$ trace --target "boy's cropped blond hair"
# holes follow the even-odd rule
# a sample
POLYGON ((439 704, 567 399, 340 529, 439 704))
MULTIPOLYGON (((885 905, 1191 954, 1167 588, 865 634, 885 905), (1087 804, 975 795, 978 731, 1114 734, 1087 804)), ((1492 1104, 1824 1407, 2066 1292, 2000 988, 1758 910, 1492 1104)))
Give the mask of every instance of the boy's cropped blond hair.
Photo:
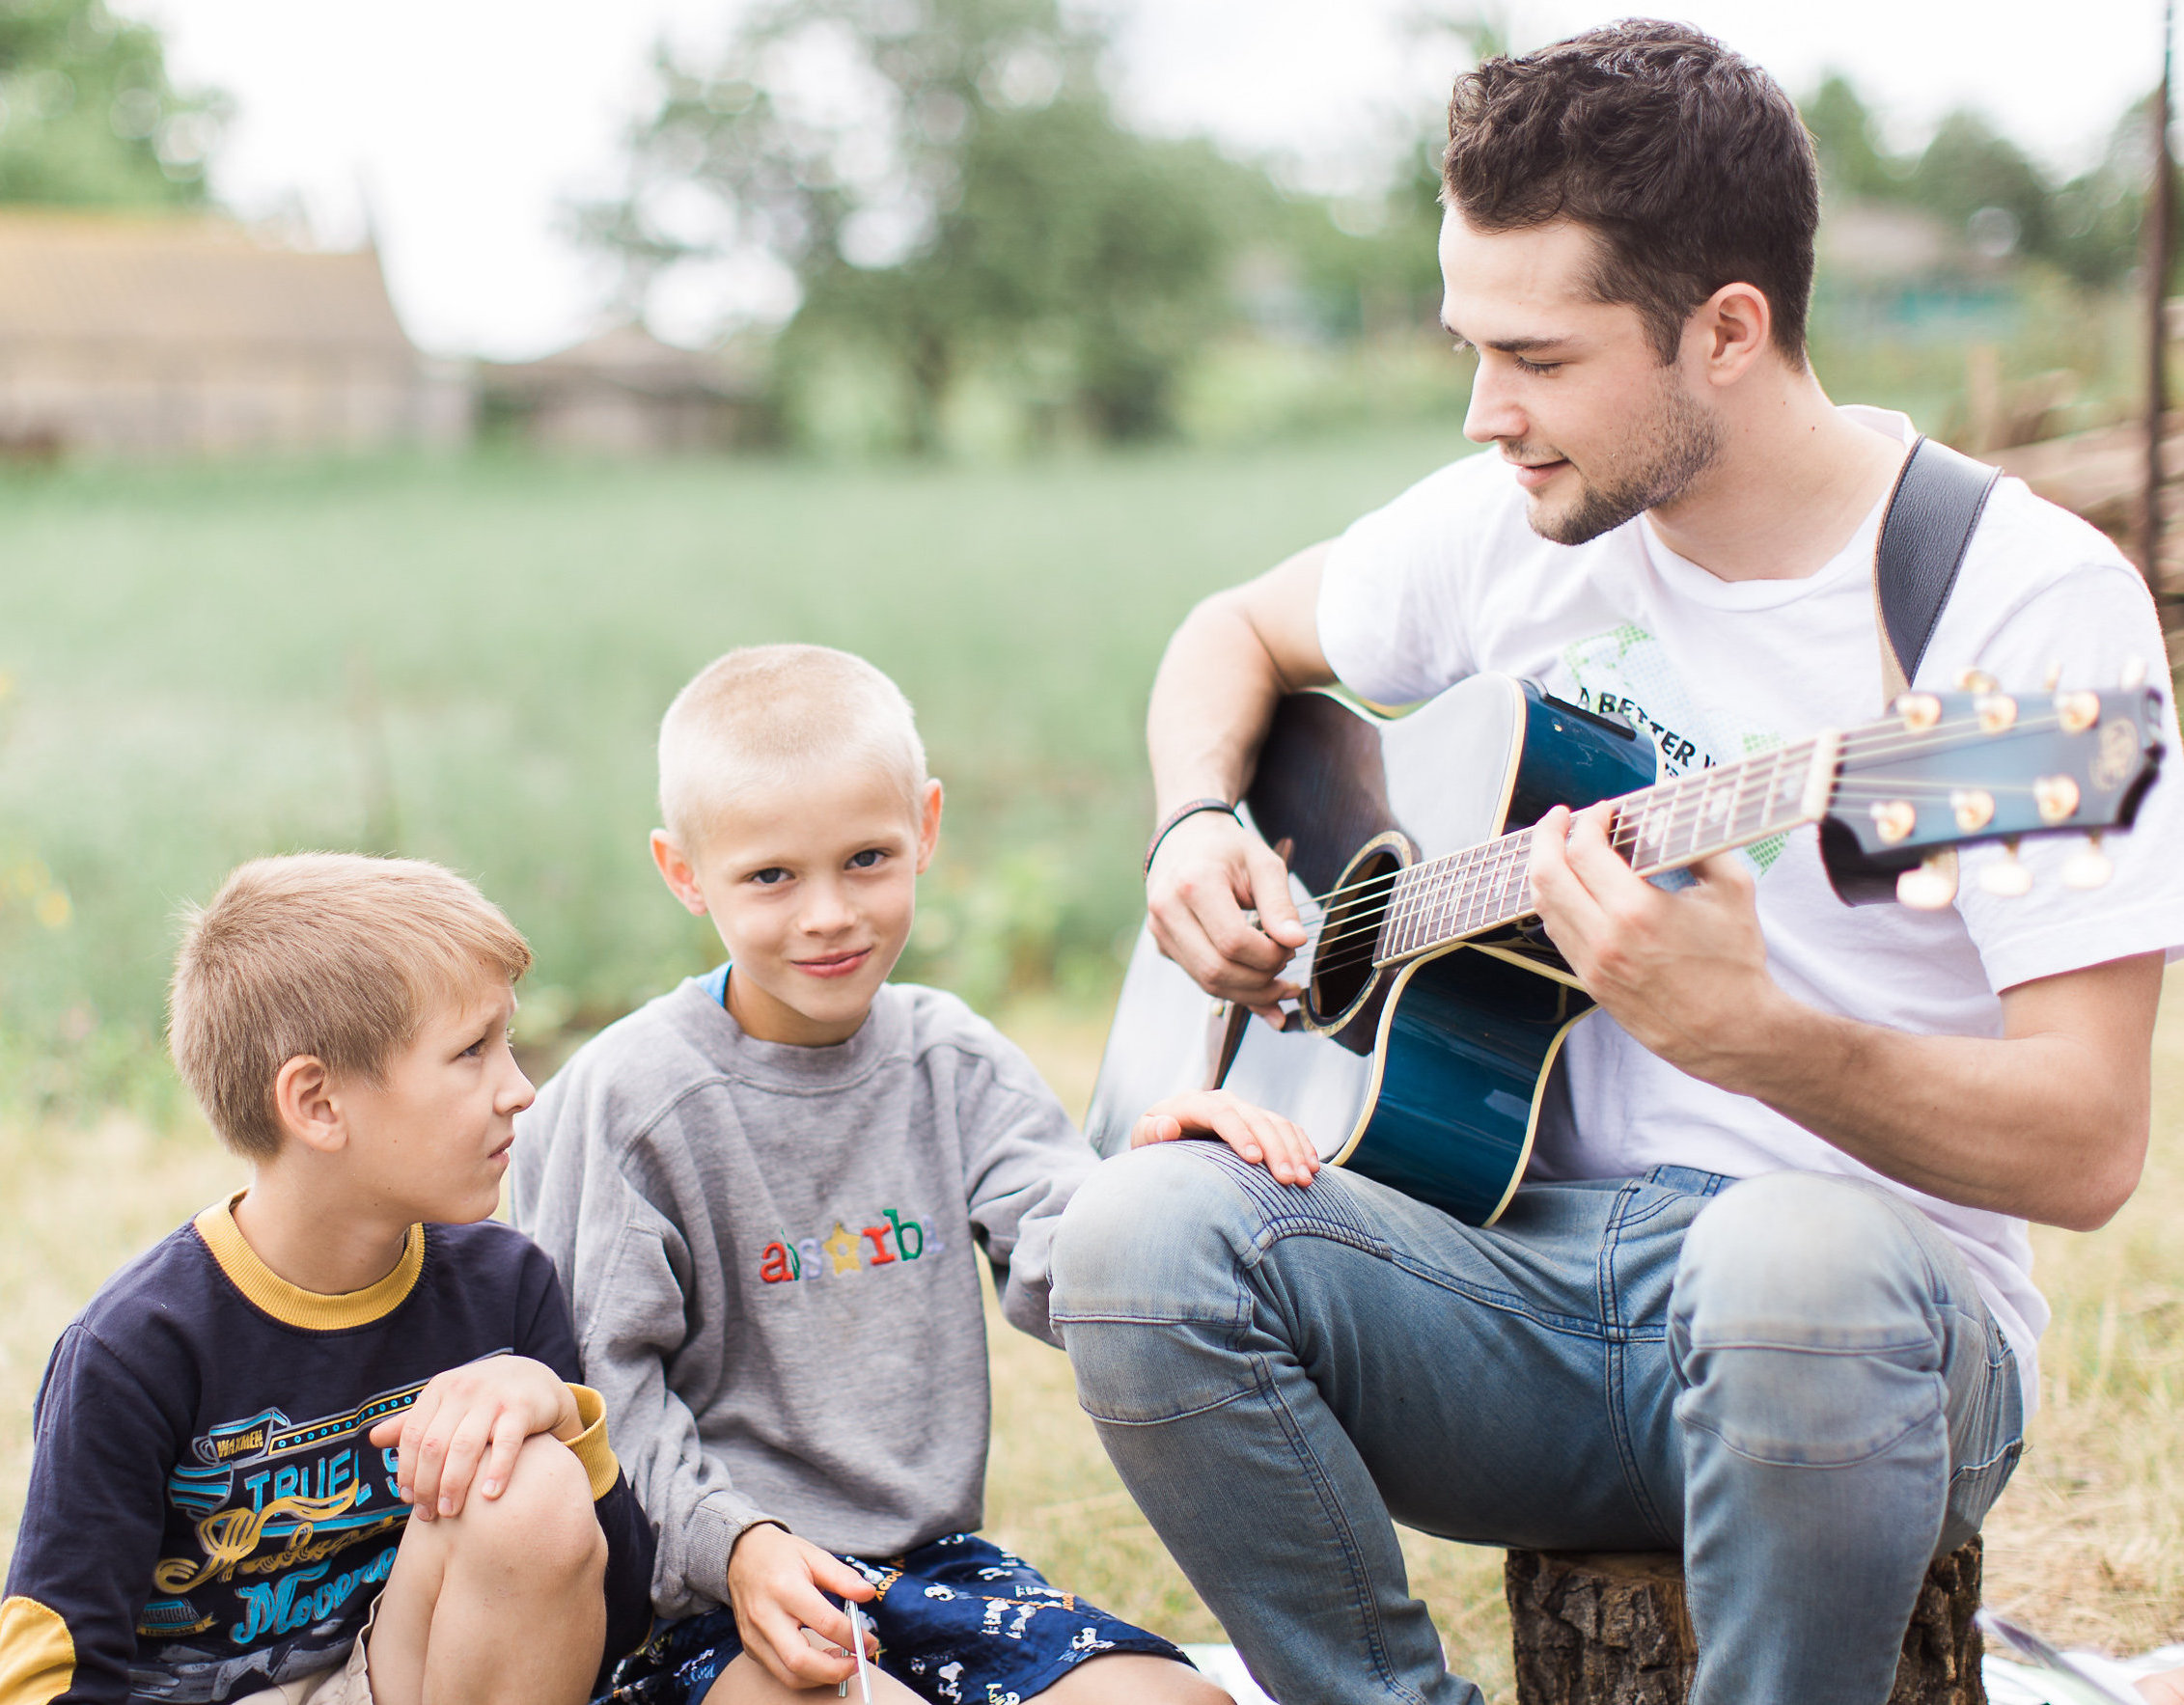
POLYGON ((425 861, 318 853, 260 859, 235 869, 208 906, 190 911, 169 995, 169 1042, 176 1064, 224 1143, 246 1158, 270 1159, 283 1143, 273 1094, 281 1067, 295 1056, 316 1056, 333 1074, 377 1081, 390 1060, 413 1040, 437 1004, 518 977, 531 964, 529 946, 504 914, 462 876, 425 861))
POLYGON ((911 704, 893 680, 865 659, 828 646, 784 644, 731 650, 699 673, 678 694, 663 717, 658 744, 659 800, 664 828, 688 857, 701 850, 706 827, 730 808, 735 790, 753 782, 792 782, 817 761, 859 761, 898 778, 910 810, 916 813, 927 772, 911 704))

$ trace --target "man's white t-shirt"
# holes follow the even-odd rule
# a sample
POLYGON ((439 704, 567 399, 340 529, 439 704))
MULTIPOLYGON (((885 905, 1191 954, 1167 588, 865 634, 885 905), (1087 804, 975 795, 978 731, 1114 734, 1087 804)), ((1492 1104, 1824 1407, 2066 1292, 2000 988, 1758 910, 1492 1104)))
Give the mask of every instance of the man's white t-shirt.
MULTIPOLYGON (((1326 562, 1316 619, 1324 654, 1344 686, 1373 702, 1408 704, 1482 671, 1532 678, 1558 697, 1624 718, 1654 739, 1663 776, 1681 774, 1878 717, 1884 701, 1871 578, 1880 505, 1837 557, 1806 578, 1727 582, 1667 550, 1643 515, 1577 547, 1545 541, 1527 525, 1525 498, 1501 456, 1480 454, 1444 468, 1345 531, 1326 562)), ((2066 890, 2060 867, 2084 842, 2051 838, 2023 843, 2033 893, 2014 900, 1986 894, 1977 877, 2000 848, 1965 849, 1956 905, 1927 914, 1892 904, 1846 907, 1829 885, 1811 828, 1748 849, 1773 977, 1812 1007, 1912 1032, 2000 1035, 2000 991, 2029 980, 2146 951, 2184 952, 2184 773, 2170 706, 2169 774, 2148 792, 2132 832, 2107 838, 2115 876, 2097 892, 2066 890)), ((1646 1051, 1597 1009, 1573 1029, 1563 1052, 1567 1102, 1543 1119, 1530 1177, 1572 1179, 1631 1176, 1667 1163, 1740 1177, 1786 1168, 1869 1178, 1913 1198, 1961 1250, 2020 1360, 2030 1411, 2035 1390, 2034 1345, 2050 1312, 2032 1282, 2025 1222, 1943 1201, 1891 1181, 1763 1105, 1693 1079, 1646 1051)), ((2098 531, 2004 478, 1993 491, 1915 683, 1947 689, 1965 667, 1983 668, 2006 689, 2038 690, 2054 665, 2065 686, 2115 686, 2134 658, 2166 693, 2163 636, 2141 575, 2098 531)), ((1843 414, 1908 445, 1913 429, 1903 416, 1852 407, 1843 414)))

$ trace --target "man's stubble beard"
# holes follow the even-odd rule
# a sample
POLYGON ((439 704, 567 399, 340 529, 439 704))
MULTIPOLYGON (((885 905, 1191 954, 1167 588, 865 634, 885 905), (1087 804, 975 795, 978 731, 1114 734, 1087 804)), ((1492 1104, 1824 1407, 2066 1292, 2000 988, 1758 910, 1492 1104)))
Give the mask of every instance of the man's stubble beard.
POLYGON ((1528 506, 1528 521, 1535 533, 1555 543, 1580 545, 1648 510, 1674 502, 1718 460, 1723 434, 1718 421, 1675 382, 1674 369, 1664 371, 1659 408, 1634 431, 1639 464, 1611 485, 1593 484, 1579 469, 1580 490, 1572 507, 1561 512, 1542 512, 1538 505, 1528 506))

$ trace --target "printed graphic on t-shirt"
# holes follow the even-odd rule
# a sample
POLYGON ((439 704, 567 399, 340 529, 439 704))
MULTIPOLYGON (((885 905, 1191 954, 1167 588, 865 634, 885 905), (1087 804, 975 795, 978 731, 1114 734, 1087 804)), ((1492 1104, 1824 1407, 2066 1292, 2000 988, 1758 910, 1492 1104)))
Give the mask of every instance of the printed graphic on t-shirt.
MULTIPOLYGON (((1778 748, 1785 743, 1780 731, 1742 724, 1724 728, 1723 719, 1700 705, 1657 639, 1636 624, 1624 623, 1603 633, 1575 642, 1562 651, 1562 662, 1571 675, 1579 707, 1623 720, 1646 734, 1655 745, 1661 781, 1778 748)), ((1781 854, 1785 840, 1779 835, 1741 850, 1757 873, 1764 873, 1781 854)))
POLYGON ((871 1271, 919 1261, 947 1248, 934 1224, 906 1217, 897 1208, 886 1208, 871 1224, 855 1224, 838 1218, 827 1232, 792 1239, 787 1232, 763 1245, 758 1254, 760 1279, 769 1284, 853 1278, 871 1271))
POLYGON ((167 1502, 193 1530, 197 1554, 163 1557, 152 1570, 153 1591, 137 1620, 139 1638, 157 1642, 157 1669, 132 1670, 132 1687, 155 1698, 225 1697, 244 1678, 337 1662, 354 1636, 355 1605, 368 1601, 391 1572, 409 1508, 398 1495, 397 1451, 371 1445, 365 1436, 377 1422, 413 1405, 425 1381, 379 1393, 341 1413, 294 1423, 277 1407, 211 1427, 196 1438, 167 1479, 167 1502))

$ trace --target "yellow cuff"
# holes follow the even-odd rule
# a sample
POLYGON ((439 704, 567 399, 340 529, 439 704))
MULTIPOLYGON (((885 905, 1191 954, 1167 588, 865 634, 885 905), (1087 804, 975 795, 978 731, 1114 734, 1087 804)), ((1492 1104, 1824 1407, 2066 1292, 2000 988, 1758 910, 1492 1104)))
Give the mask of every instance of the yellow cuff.
POLYGON ((603 1400, 598 1392, 590 1388, 570 1383, 567 1388, 575 1401, 582 1431, 574 1438, 566 1442, 586 1469, 594 1500, 603 1498, 614 1487, 620 1472, 619 1464, 608 1442, 603 1400))
POLYGON ((39 1601, 18 1594, 0 1603, 0 1700, 7 1705, 45 1705, 69 1691, 74 1675, 75 1654, 69 1627, 58 1612, 39 1601))

